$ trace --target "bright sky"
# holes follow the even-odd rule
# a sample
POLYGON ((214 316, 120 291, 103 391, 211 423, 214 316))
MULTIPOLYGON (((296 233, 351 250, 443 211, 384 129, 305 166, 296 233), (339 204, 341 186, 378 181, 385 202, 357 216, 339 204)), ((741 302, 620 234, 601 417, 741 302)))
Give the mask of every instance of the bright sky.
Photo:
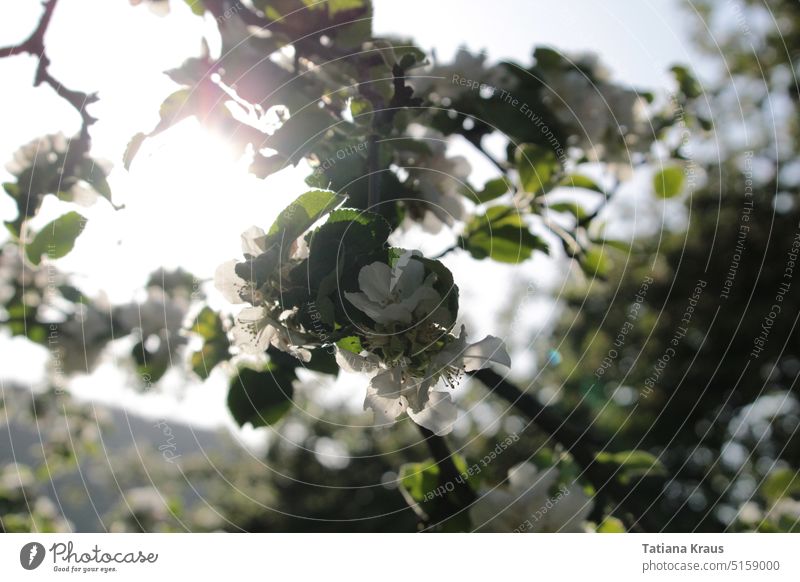
MULTIPOLYGON (((171 16, 158 18, 142 7, 133 10, 125 0, 61 0, 46 40, 53 75, 70 88, 99 92, 100 101, 90 109, 100 120, 92 129, 94 154, 116 164, 110 180, 116 202, 126 204, 126 210, 117 213, 101 202, 84 212, 90 221, 72 254, 56 263, 66 271, 75 271, 85 289, 106 292, 113 302, 127 301, 156 266, 183 266, 201 278, 211 277, 217 264, 239 255, 239 233, 255 222, 266 227, 278 211, 302 191, 307 169, 288 170, 263 182, 248 176, 223 143, 191 122, 145 146, 129 173, 122 169, 120 158, 130 136, 155 125, 159 104, 176 87, 161 71, 180 65, 186 57, 198 54, 201 35, 211 29, 208 22, 192 15, 182 1, 174 0, 171 16)), ((487 49, 491 59, 510 58, 528 63, 533 45, 549 44, 566 51, 598 51, 616 79, 639 87, 664 88, 669 79, 665 72, 676 61, 691 61, 686 16, 672 0, 493 1, 477 0, 375 0, 375 32, 411 36, 424 48, 436 47, 439 58, 449 59, 461 44, 474 50, 487 49)), ((69 136, 78 130, 78 117, 47 87, 31 88, 36 60, 30 56, 0 59, 4 91, 0 119, 0 160, 4 165, 17 147, 40 135, 62 131, 69 136)), ((124 375, 109 361, 95 376, 74 381, 75 395, 132 407, 154 417, 171 416, 207 425, 230 424, 224 404, 226 377, 220 373, 201 389, 183 386, 182 378, 167 378, 167 391, 143 395, 124 388, 124 375)), ((508 331, 496 329, 497 297, 505 296, 515 268, 481 262, 480 288, 462 289, 465 305, 482 305, 473 327, 473 338, 508 331)), ((11 370, 4 362, 1 377, 33 382, 40 379, 45 353, 2 336, 0 346, 5 362, 21 362, 11 370)), ((15 3, 0 20, 0 47, 23 40, 35 26, 41 9, 38 2, 15 3)), ((343 379, 335 396, 354 401, 363 399, 365 379, 343 379)), ((525 324, 536 330, 547 318, 537 298, 526 309, 525 324)), ((457 277, 474 278, 475 262, 456 257, 449 261, 457 277)), ((50 200, 43 209, 39 225, 64 212, 64 204, 50 200)), ((0 219, 9 219, 16 211, 4 196, 0 200, 0 219)), ((540 283, 559 286, 558 278, 540 283)), ((0 168, 2 182, 10 177, 0 168)), ((422 244, 442 244, 427 239, 422 244)))

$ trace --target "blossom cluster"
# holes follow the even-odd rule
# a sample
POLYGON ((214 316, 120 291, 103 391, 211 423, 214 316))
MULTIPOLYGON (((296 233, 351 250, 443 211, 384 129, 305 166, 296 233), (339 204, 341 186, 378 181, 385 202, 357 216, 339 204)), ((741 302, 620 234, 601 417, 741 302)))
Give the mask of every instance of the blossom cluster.
MULTIPOLYGON (((230 303, 250 304, 237 314, 232 332, 234 344, 245 353, 263 353, 270 347, 290 354, 303 362, 309 362, 315 349, 333 349, 340 369, 365 373, 370 377, 364 407, 374 412, 377 425, 391 424, 404 413, 420 425, 438 434, 449 433, 457 417, 457 410, 450 393, 466 372, 476 371, 493 363, 508 367, 510 360, 502 341, 492 335, 473 343, 468 342, 464 326, 454 332, 458 306, 456 288, 449 273, 440 263, 423 258, 418 252, 393 249, 384 253, 386 259, 355 265, 352 277, 338 268, 333 268, 334 279, 327 278, 312 292, 299 299, 289 291, 296 282, 297 273, 308 268, 311 253, 319 253, 314 242, 315 232, 300 235, 287 246, 279 243, 275 232, 253 227, 241 235, 245 261, 228 261, 216 269, 216 286, 230 303), (332 303, 325 310, 327 318, 320 314, 324 302, 332 303)), ((357 216, 354 225, 363 224, 364 218, 357 216)))

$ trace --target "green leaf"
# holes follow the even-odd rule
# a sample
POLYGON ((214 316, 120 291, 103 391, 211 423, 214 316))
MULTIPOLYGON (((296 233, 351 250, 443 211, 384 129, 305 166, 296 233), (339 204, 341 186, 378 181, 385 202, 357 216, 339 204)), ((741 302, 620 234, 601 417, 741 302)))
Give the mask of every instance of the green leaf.
POLYGON ((617 250, 626 254, 629 254, 634 251, 631 242, 609 239, 598 239, 591 242, 601 246, 605 246, 617 250))
POLYGON ((800 493, 800 474, 788 468, 780 468, 771 472, 765 479, 760 488, 761 494, 769 501, 773 502, 783 497, 788 497, 800 493))
POLYGON ((201 16, 204 14, 205 10, 204 3, 203 5, 203 0, 185 0, 186 4, 190 7, 191 11, 196 15, 201 16))
POLYGON ((575 202, 561 202, 548 205, 549 210, 557 212, 566 212, 571 214, 579 221, 585 218, 589 215, 584 208, 579 204, 575 202))
POLYGON ((391 226, 386 219, 379 215, 368 211, 348 208, 343 208, 332 211, 325 224, 330 224, 348 222, 368 227, 376 245, 386 242, 392 231, 391 226))
POLYGON ((553 150, 531 144, 524 144, 516 149, 515 160, 522 187, 527 193, 538 194, 552 186, 561 169, 559 160, 553 150))
POLYGON ((112 195, 105 171, 101 165, 91 158, 85 157, 81 163, 80 170, 80 178, 86 182, 99 194, 106 199, 110 201, 112 195))
POLYGON ((582 188, 602 193, 604 193, 603 189, 593 180, 585 175, 575 174, 566 176, 557 184, 562 187, 582 188))
POLYGON ((364 98, 353 98, 350 103, 350 111, 354 121, 358 125, 368 125, 371 121, 372 117, 373 107, 370 101, 364 98))
POLYGON ((597 533, 625 533, 626 530, 622 521, 617 518, 610 516, 606 516, 596 529, 597 533))
POLYGON ((227 401, 228 407, 237 423, 241 426, 249 423, 256 428, 272 425, 280 420, 291 407, 293 394, 292 382, 295 378, 294 368, 279 366, 271 362, 263 372, 243 367, 231 381, 227 401))
POLYGON ((611 263, 604 248, 596 246, 594 246, 579 256, 579 264, 587 276, 604 279, 608 276, 611 267, 611 263))
POLYGON ((427 499, 430 493, 434 492, 439 485, 439 476, 440 470, 433 460, 429 460, 419 463, 411 463, 405 464, 400 467, 399 475, 400 485, 405 492, 417 503, 424 503, 427 499))
POLYGON ((38 266, 42 255, 47 255, 49 259, 55 259, 63 257, 71 251, 77 238, 83 230, 87 221, 82 215, 74 211, 63 215, 47 224, 26 247, 27 256, 31 263, 38 266))
POLYGON ((21 192, 18 183, 8 182, 4 182, 2 185, 5 192, 14 199, 18 199, 21 192))
POLYGON ((348 336, 337 341, 336 344, 340 349, 345 350, 357 355, 360 354, 363 349, 360 341, 357 336, 348 336))
POLYGON ((123 165, 126 170, 129 170, 131 165, 141 146, 148 137, 146 133, 139 132, 131 138, 126 147, 123 157, 123 165))
POLYGON ((282 235, 282 241, 288 251, 289 245, 323 216, 331 211, 345 200, 344 196, 328 190, 313 190, 303 194, 282 211, 267 233, 270 236, 282 235))
POLYGON ((678 83, 680 91, 687 97, 691 99, 696 98, 703 94, 703 89, 701 85, 698 81, 689 71, 685 66, 675 65, 670 69, 678 83))
POLYGON ((287 160, 296 163, 305 156, 336 122, 330 114, 319 108, 312 104, 294 113, 269 137, 263 142, 262 147, 271 148, 279 152, 287 160))
POLYGON ((464 247, 477 259, 491 258, 496 261, 514 264, 522 262, 530 258, 534 250, 547 251, 547 245, 542 239, 530 232, 529 228, 524 222, 517 209, 507 206, 494 206, 486 210, 484 215, 474 217, 468 225, 463 238, 464 247))
POLYGON ((395 53, 399 60, 398 61, 399 66, 405 71, 421 65, 425 63, 427 56, 423 51, 416 47, 411 46, 409 47, 399 47, 395 48, 395 53))
MULTIPOLYGON (((145 346, 144 342, 140 340, 132 349, 131 354, 136 364, 137 375, 148 389, 151 384, 160 380, 166 372, 171 363, 169 350, 163 350, 149 351, 145 346)), ((164 342, 164 337, 160 339, 164 342)))
POLYGON ((324 296, 329 298, 334 306, 341 303, 342 291, 354 291, 358 289, 358 274, 363 267, 374 262, 386 260, 386 241, 391 231, 391 227, 386 220, 372 213, 350 209, 342 209, 332 212, 327 221, 313 232, 309 240, 309 253, 305 284, 319 291, 318 301, 324 296))
POLYGON ((216 365, 228 359, 229 353, 229 341, 225 332, 222 321, 218 314, 206 305, 201 311, 196 318, 191 331, 203 337, 203 345, 200 350, 192 353, 190 360, 193 371, 202 379, 207 379, 216 365))
POLYGON ((653 176, 653 185, 656 195, 663 199, 667 199, 672 198, 680 194, 683 190, 685 177, 682 168, 675 166, 667 166, 653 176))
POLYGON ((188 88, 182 88, 174 92, 164 99, 160 107, 159 112, 162 124, 173 125, 193 113, 189 106, 192 96, 192 89, 188 88))
POLYGON ((599 463, 619 465, 619 470, 617 477, 620 482, 625 484, 642 477, 663 475, 666 474, 666 470, 661 462, 653 455, 645 451, 639 450, 633 450, 614 453, 606 452, 601 452, 596 455, 596 459, 599 463))
POLYGON ((369 5, 368 0, 327 0, 328 16, 333 17, 339 12, 359 10, 363 9, 369 5))
POLYGON ((534 50, 534 57, 537 66, 544 68, 558 68, 564 61, 564 59, 559 52, 551 48, 545 47, 539 47, 534 50))
POLYGON ((463 194, 472 200, 477 203, 485 203, 500 197, 509 191, 509 185, 505 179, 501 177, 487 181, 481 191, 476 193, 468 189, 461 190, 463 194))
POLYGON ((433 287, 439 294, 450 315, 449 321, 442 322, 446 327, 451 328, 455 323, 458 314, 459 306, 459 291, 458 287, 455 283, 452 273, 444 264, 439 261, 434 259, 430 259, 414 255, 412 259, 422 262, 425 266, 427 272, 436 274, 436 281, 433 287))
MULTIPOLYGON (((431 521, 437 522, 450 513, 453 507, 460 507, 465 504, 454 494, 464 484, 443 482, 439 466, 432 460, 427 460, 419 463, 410 463, 400 466, 399 477, 400 488, 409 504, 431 521)), ((443 530, 452 532, 459 531, 468 531, 470 526, 468 511, 461 512, 440 525, 443 530)), ((460 455, 453 455, 452 459, 460 477, 473 488, 477 481, 477 472, 473 475, 469 475, 467 462, 460 455)))

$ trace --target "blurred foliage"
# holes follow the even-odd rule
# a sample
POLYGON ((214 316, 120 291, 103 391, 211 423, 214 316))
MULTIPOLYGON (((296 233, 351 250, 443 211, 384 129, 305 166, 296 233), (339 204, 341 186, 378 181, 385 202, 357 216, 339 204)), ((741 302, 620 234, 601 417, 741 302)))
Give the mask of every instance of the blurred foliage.
MULTIPOLYGON (((380 174, 381 204, 375 215, 339 209, 308 236, 314 288, 284 288, 301 302, 316 301, 332 333, 341 329, 342 307, 325 275, 341 274, 332 252, 348 232, 344 247, 361 252, 374 242, 387 262, 393 251, 383 246, 390 234, 418 224, 432 233, 450 227, 454 250, 526 269, 537 252, 565 258, 582 271, 567 291, 559 324, 544 343, 550 352, 533 396, 576 427, 591 426, 602 446, 592 461, 633 494, 640 515, 622 509, 586 475, 575 451, 563 448, 545 431, 473 389, 463 391, 464 416, 455 432, 456 469, 481 467, 473 483, 501 484, 513 466, 530 460, 541 469, 557 466, 563 482, 576 480, 595 497, 590 526, 601 532, 650 529, 796 531, 800 522, 798 373, 798 285, 795 280, 776 300, 800 221, 799 179, 785 170, 798 153, 798 89, 793 75, 800 47, 800 11, 793 0, 743 2, 718 36, 730 75, 703 83, 684 65, 671 68, 676 86, 668 99, 615 84, 593 54, 570 58, 550 48, 535 48, 530 63, 487 64, 485 57, 462 49, 452 63, 440 63, 403 38, 372 38, 369 1, 321 3, 295 14, 296 2, 205 0, 191 3, 193 12, 212 16, 221 34, 223 63, 205 52, 166 73, 178 87, 163 101, 157 125, 132 137, 122 163, 132 169, 141 146, 189 116, 229 137, 261 179, 306 159, 314 171, 306 180, 313 190, 289 207, 268 234, 294 240, 348 195, 348 207, 370 208, 370 168, 380 174), (617 199, 633 175, 643 175, 650 212, 685 210, 688 225, 620 241, 617 199), (448 154, 442 140, 462 137, 498 170, 481 188, 471 184, 469 163, 448 154), (508 138, 504 156, 494 159, 482 139, 496 131, 508 138), (777 119, 770 101, 778 99, 786 106, 777 119), (781 316, 766 320, 777 300, 781 316), (492 455, 511 436, 515 444, 492 455)), ((50 349, 48 389, 2 400, 4 417, 18 427, 47 427, 28 466, 8 463, 0 474, 0 522, 4 531, 59 531, 71 528, 60 511, 60 480, 105 465, 92 490, 78 488, 72 505, 95 513, 100 526, 116 531, 414 531, 420 527, 467 529, 425 495, 442 484, 443 472, 406 419, 388 432, 352 426, 353 412, 315 405, 313 390, 339 369, 316 349, 303 374, 299 360, 272 348, 255 362, 242 358, 230 367, 232 321, 206 304, 200 281, 182 269, 153 272, 136 301, 115 305, 85 292, 53 263, 72 249, 85 221, 73 210, 34 233, 28 226, 48 194, 77 206, 113 198, 106 166, 90 157, 89 120, 82 114, 83 130, 71 140, 55 133, 20 148, 9 169, 16 180, 3 186, 18 211, 0 255, 0 316, 5 331, 50 349), (268 433, 266 452, 247 450, 223 436, 179 448, 172 424, 155 423, 148 446, 107 450, 105 435, 119 434, 119 423, 62 393, 76 374, 91 374, 109 353, 144 392, 171 372, 208 381, 217 369, 231 376, 227 401, 234 420, 268 433), (104 486, 110 492, 105 513, 91 506, 104 486)), ((244 263, 265 280, 273 276, 279 256, 269 265, 251 256, 244 263)), ((702 0, 699 13, 716 26, 723 5, 702 0)), ((351 286, 365 258, 353 252, 355 262, 344 270, 351 286)), ((448 270, 431 259, 425 266, 453 284, 448 270)), ((697 29, 698 45, 708 44, 707 34, 697 29)))

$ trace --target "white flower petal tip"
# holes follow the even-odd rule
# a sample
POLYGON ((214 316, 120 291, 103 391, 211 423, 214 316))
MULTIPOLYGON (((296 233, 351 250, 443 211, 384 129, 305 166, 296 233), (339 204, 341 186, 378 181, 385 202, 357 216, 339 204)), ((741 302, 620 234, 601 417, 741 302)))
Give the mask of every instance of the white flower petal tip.
POLYGON ((467 346, 462 355, 465 371, 473 371, 484 368, 493 363, 509 368, 511 367, 511 360, 504 343, 501 339, 493 336, 487 336, 483 340, 467 346))
POLYGON ((215 287, 229 303, 240 304, 244 302, 241 296, 241 291, 246 287, 247 282, 236 274, 235 269, 237 262, 236 260, 230 260, 218 266, 215 272, 214 281, 215 287))
POLYGON ((451 432, 458 417, 458 410, 449 393, 437 391, 429 392, 428 401, 422 410, 417 412, 409 408, 408 415, 412 420, 421 426, 433 432, 438 436, 443 436, 451 432))
POLYGON ((250 228, 243 232, 241 236, 242 248, 242 252, 247 255, 257 256, 266 251, 266 234, 264 230, 256 226, 251 226, 250 228))
POLYGON ((576 482, 563 483, 554 491, 559 479, 559 469, 554 466, 541 471, 530 463, 522 463, 509 469, 507 486, 499 486, 487 491, 483 491, 481 496, 471 508, 470 512, 473 522, 481 532, 504 532, 521 531, 533 533, 538 532, 571 532, 576 533, 585 531, 584 523, 593 509, 593 502, 576 482), (520 528, 520 515, 528 515, 537 517, 524 522, 525 528, 520 528))

